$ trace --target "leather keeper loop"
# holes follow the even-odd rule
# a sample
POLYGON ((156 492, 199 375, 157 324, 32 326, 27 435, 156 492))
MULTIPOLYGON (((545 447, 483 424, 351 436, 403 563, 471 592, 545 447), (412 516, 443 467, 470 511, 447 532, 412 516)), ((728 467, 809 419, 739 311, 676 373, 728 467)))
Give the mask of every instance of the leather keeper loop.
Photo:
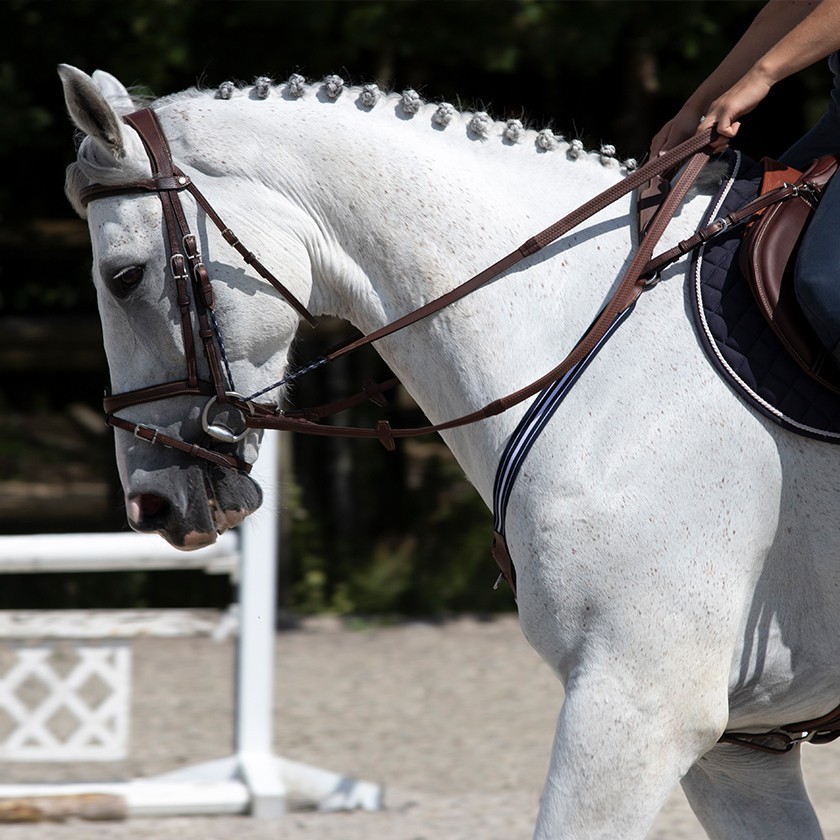
POLYGON ((524 257, 528 257, 538 252, 543 247, 535 237, 532 237, 520 246, 520 251, 524 257))
POLYGON ((215 309, 215 298, 210 279, 209 274, 206 268, 203 264, 197 264, 194 269, 195 280, 203 300, 207 308, 211 309, 215 309))
POLYGON ((381 384, 369 378, 363 381, 363 390, 368 399, 377 406, 384 407, 388 405, 388 401, 383 392, 381 384))
POLYGON ((376 429, 377 437, 384 447, 389 451, 394 451, 396 446, 392 429, 389 422, 385 420, 380 420, 377 425, 376 429))

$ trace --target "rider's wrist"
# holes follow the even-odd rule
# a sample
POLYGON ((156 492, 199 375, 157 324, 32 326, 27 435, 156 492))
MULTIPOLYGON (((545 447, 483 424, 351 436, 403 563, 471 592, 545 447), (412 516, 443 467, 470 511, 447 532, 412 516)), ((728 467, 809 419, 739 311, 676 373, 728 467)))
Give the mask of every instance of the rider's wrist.
POLYGON ((769 88, 776 84, 784 75, 781 71, 777 63, 767 56, 763 56, 751 69, 747 75, 752 77, 755 81, 765 84, 769 88))

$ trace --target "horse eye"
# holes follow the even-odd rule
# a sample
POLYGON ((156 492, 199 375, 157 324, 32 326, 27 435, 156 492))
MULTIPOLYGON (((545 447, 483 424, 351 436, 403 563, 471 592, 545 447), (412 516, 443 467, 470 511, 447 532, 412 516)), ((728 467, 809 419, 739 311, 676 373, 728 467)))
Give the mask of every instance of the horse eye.
POLYGON ((112 276, 110 285, 114 294, 119 297, 123 297, 132 291, 141 281, 144 275, 144 266, 130 266, 121 270, 112 276))

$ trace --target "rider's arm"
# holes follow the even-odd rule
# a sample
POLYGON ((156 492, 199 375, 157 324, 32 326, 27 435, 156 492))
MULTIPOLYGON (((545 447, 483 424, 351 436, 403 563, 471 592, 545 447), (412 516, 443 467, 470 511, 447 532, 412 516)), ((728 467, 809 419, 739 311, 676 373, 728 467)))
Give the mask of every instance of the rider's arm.
POLYGON ((716 121, 719 133, 733 137, 739 126, 737 119, 754 108, 766 95, 773 84, 824 57, 840 47, 840 0, 771 0, 761 10, 748 29, 717 68, 694 92, 677 115, 656 135, 651 145, 652 156, 676 145, 696 132, 702 117, 706 116, 705 127, 716 121))

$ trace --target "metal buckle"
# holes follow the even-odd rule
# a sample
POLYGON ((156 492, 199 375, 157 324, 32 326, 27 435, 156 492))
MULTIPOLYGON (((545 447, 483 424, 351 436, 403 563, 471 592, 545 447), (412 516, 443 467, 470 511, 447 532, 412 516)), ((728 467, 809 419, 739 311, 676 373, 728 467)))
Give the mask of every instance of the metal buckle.
POLYGON ((804 183, 794 187, 793 196, 801 198, 804 201, 812 208, 816 208, 821 198, 821 193, 814 185, 809 182, 804 183))
POLYGON ((135 425, 133 433, 134 438, 151 444, 155 444, 160 430, 145 424, 135 424, 135 425), (149 439, 141 436, 139 433, 142 428, 152 433, 152 437, 149 439))
POLYGON ((179 279, 188 279, 189 276, 186 269, 186 261, 183 254, 179 253, 172 255, 170 259, 170 269, 174 278, 179 279), (180 268, 180 273, 178 270, 180 268))
POLYGON ((777 733, 787 736, 790 740, 790 747, 803 743, 811 742, 818 733, 818 730, 814 729, 814 730, 803 731, 798 735, 786 730, 776 730, 773 734, 777 733))
MULTIPOLYGON (((228 406, 229 409, 237 411, 241 418, 242 426, 241 432, 216 423, 212 423, 209 417, 209 412, 212 405, 219 399, 214 394, 205 405, 201 415, 202 429, 214 439, 227 443, 235 443, 243 439, 249 430, 245 417, 245 413, 236 406, 228 406)), ((250 413, 253 414, 253 404, 237 392, 227 391, 226 396, 244 401, 248 408, 250 413)))
POLYGON ((804 197, 806 200, 815 198, 819 192, 811 182, 804 182, 800 184, 796 184, 789 182, 784 182, 783 187, 791 190, 791 197, 804 197))

